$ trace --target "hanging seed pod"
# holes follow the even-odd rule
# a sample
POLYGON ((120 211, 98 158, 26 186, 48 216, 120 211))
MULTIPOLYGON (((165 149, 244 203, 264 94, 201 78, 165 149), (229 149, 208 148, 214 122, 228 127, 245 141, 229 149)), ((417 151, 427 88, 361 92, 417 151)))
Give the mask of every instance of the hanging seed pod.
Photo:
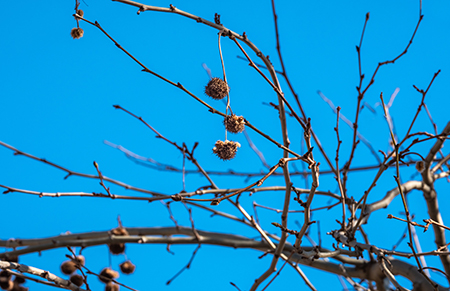
POLYGON ((60 267, 62 272, 63 273, 67 275, 71 275, 73 273, 77 270, 76 265, 72 260, 68 260, 63 262, 60 267))
POLYGON ((71 31, 71 35, 73 38, 74 39, 78 39, 82 37, 84 33, 83 29, 78 27, 77 28, 73 28, 71 31))
POLYGON ((116 244, 111 244, 109 245, 109 249, 112 254, 117 255, 121 254, 125 252, 125 244, 123 243, 114 243, 116 244))
POLYGON ((216 100, 220 100, 226 97, 230 90, 228 85, 225 81, 221 79, 216 77, 216 78, 211 79, 205 88, 205 94, 216 100))
POLYGON ((119 289, 119 285, 115 284, 111 282, 109 282, 105 287, 105 291, 118 291, 119 289))
POLYGON ((226 128, 226 130, 232 133, 239 133, 243 131, 245 127, 245 122, 243 116, 237 116, 233 114, 231 115, 227 115, 224 120, 224 124, 226 128))
POLYGON ((1 279, 0 279, 0 288, 4 290, 12 290, 14 287, 14 282, 12 280, 8 279, 5 280, 1 279))
POLYGON ((80 17, 83 17, 84 15, 84 11, 80 9, 79 10, 78 8, 77 13, 80 17))
POLYGON ((215 147, 213 149, 213 153, 217 155, 220 159, 225 160, 230 160, 234 158, 236 154, 237 150, 240 146, 241 145, 237 142, 225 140, 224 142, 219 140, 215 143, 215 147))
POLYGON ((415 166, 417 171, 421 173, 423 172, 425 168, 425 164, 424 161, 421 160, 415 163, 417 164, 415 166))
POLYGON ((85 264, 85 260, 84 256, 80 255, 79 255, 73 260, 74 262, 75 263, 80 265, 84 265, 85 264))
POLYGON ((70 281, 77 286, 81 287, 84 283, 84 279, 81 275, 75 274, 70 277, 70 281))
POLYGON ((119 273, 118 272, 113 270, 110 268, 105 268, 101 271, 99 279, 103 282, 105 283, 109 283, 112 279, 115 279, 119 277, 119 273))
POLYGON ((14 285, 12 280, 11 279, 12 275, 9 272, 5 271, 1 271, 0 274, 0 288, 7 290, 12 290, 8 288, 12 288, 13 286, 14 285))
POLYGON ((126 274, 130 274, 134 272, 135 268, 135 265, 131 263, 132 262, 128 260, 119 265, 120 268, 122 273, 126 274))

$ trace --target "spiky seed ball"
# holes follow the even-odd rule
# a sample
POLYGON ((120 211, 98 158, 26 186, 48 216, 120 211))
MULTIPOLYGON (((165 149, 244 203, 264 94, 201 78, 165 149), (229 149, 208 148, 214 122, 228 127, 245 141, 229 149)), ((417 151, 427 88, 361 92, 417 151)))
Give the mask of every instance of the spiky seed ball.
POLYGON ((78 27, 71 29, 71 35, 73 38, 74 39, 78 39, 82 37, 84 33, 83 29, 78 27))
POLYGON ((16 284, 24 284, 26 281, 26 279, 22 277, 20 277, 16 275, 14 281, 16 284))
POLYGON ((126 229, 122 227, 117 227, 117 228, 110 230, 111 234, 119 236, 125 236, 129 235, 126 229))
POLYGON ((103 282, 106 283, 110 282, 113 279, 115 279, 119 277, 119 273, 118 272, 113 270, 110 268, 105 268, 101 271, 99 279, 103 282))
POLYGON ((219 140, 215 143, 215 147, 213 149, 213 153, 217 155, 220 159, 225 160, 229 160, 234 158, 236 154, 237 150, 240 146, 241 145, 237 142, 225 140, 224 142, 219 140))
POLYGON ((72 260, 68 260, 68 261, 63 262, 60 267, 63 274, 70 275, 77 270, 76 265, 72 260))
POLYGON ((13 283, 11 279, 12 275, 9 272, 5 271, 1 271, 0 274, 0 288, 7 290, 11 290, 7 288, 11 287, 12 289, 13 283))
POLYGON ((118 291, 119 289, 119 285, 115 284, 111 282, 109 282, 105 287, 105 291, 118 291))
POLYGON ((223 80, 219 78, 216 77, 211 79, 205 88, 205 94, 209 96, 216 100, 220 100, 227 96, 228 92, 229 93, 230 89, 227 83, 223 80))
POLYGON ((135 268, 135 265, 131 263, 132 262, 128 260, 119 265, 122 273, 126 274, 130 274, 134 272, 135 268))
POLYGON ((84 11, 80 9, 78 9, 77 12, 78 15, 82 17, 84 16, 84 11))
POLYGON ((2 279, 6 279, 4 280, 0 280, 0 288, 6 290, 12 290, 14 287, 14 282, 12 280, 8 279, 7 279, 3 277, 2 279))
POLYGON ((115 242, 115 244, 111 244, 109 245, 109 249, 112 254, 116 255, 124 253, 125 249, 125 245, 124 243, 120 243, 116 244, 115 242))
POLYGON ((78 255, 74 260, 74 262, 80 264, 80 265, 84 265, 85 263, 85 257, 81 255, 78 255))
POLYGON ((84 280, 82 276, 77 274, 75 274, 70 277, 70 281, 77 286, 79 286, 79 287, 83 285, 84 284, 84 280))
POLYGON ((424 161, 421 160, 421 161, 416 162, 416 165, 415 166, 417 171, 421 173, 423 172, 425 168, 425 164, 424 161))
POLYGON ((233 114, 231 115, 227 115, 224 120, 224 124, 227 130, 228 131, 232 133, 239 133, 243 131, 245 127, 245 122, 243 116, 237 116, 233 114))

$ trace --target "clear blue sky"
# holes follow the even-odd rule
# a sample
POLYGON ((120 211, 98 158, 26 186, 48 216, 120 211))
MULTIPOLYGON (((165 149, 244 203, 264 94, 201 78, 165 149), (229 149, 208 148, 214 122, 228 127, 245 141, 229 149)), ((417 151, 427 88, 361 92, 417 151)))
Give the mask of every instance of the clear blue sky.
MULTIPOLYGON (((204 106, 180 90, 145 72, 96 28, 83 22, 84 36, 78 40, 71 39, 70 30, 77 24, 73 17, 74 1, 44 1, 29 3, 7 1, 0 12, 3 25, 0 53, 1 95, 0 140, 26 152, 79 172, 97 174, 92 161, 97 161, 103 174, 131 185, 171 195, 183 189, 181 174, 158 171, 134 164, 119 151, 104 144, 105 140, 124 147, 137 154, 178 167, 182 167, 182 155, 173 147, 159 139, 140 122, 111 105, 118 104, 143 118, 165 136, 181 145, 184 141, 190 148, 197 141, 196 158, 205 170, 259 172, 265 168, 241 134, 231 138, 243 144, 234 160, 223 163, 210 152, 216 140, 224 139, 222 118, 207 111, 204 106)), ((333 1, 277 1, 282 51, 288 73, 317 134, 332 158, 336 150, 335 115, 316 92, 321 90, 350 120, 354 120, 359 76, 355 46, 359 43, 366 12, 371 12, 362 48, 363 71, 368 80, 378 63, 393 58, 403 51, 413 32, 419 16, 419 1, 355 1, 348 3, 333 1)), ((148 11, 137 16, 136 9, 117 2, 84 0, 81 5, 87 20, 96 21, 127 50, 154 71, 175 82, 179 82, 214 107, 224 112, 224 103, 208 99, 202 92, 209 78, 201 64, 206 64, 215 76, 222 77, 216 30, 181 16, 148 11)), ((400 90, 390 111, 399 136, 404 137, 422 97, 412 86, 425 89, 436 71, 442 70, 426 97, 426 103, 440 132, 449 120, 448 82, 450 70, 449 1, 423 1, 424 19, 407 54, 394 64, 382 67, 364 101, 374 108, 381 92, 388 98, 396 89, 400 90)), ((116 226, 118 214, 126 227, 174 226, 165 206, 158 202, 151 203, 90 198, 44 198, 14 193, 1 196, 3 219, 0 228, 0 239, 17 238, 37 238, 56 235, 69 231, 73 233, 108 230, 116 226)), ((249 289, 252 283, 269 265, 271 257, 259 258, 260 252, 202 246, 191 268, 167 287, 164 283, 187 263, 195 246, 171 246, 176 255, 167 254, 164 245, 128 245, 127 255, 138 267, 133 276, 120 276, 119 281, 139 290, 206 290, 213 286, 217 290, 235 290, 228 282, 234 282, 243 290, 249 289)), ((250 40, 280 69, 275 44, 275 35, 270 1, 234 1, 151 1, 144 4, 167 7, 172 4, 183 10, 212 21, 218 12, 225 27, 240 33, 245 31, 250 40)), ((263 103, 277 102, 276 94, 254 70, 236 56, 243 56, 233 42, 222 37, 222 46, 234 113, 243 115, 257 127, 278 141, 282 141, 277 111, 263 103)), ((104 192, 98 181, 74 177, 64 180, 65 172, 20 156, 13 156, 10 150, 0 147, 0 184, 34 191, 57 192, 71 191, 104 192)), ((390 208, 374 214, 371 218, 381 223, 367 227, 373 245, 392 249, 406 227, 403 223, 386 219, 387 214, 401 215, 401 200, 397 197, 390 208)), ((375 114, 364 108, 360 123, 360 131, 376 149, 389 151, 389 133, 381 108, 377 106, 375 114)), ((197 228, 258 237, 250 228, 218 218, 212 218, 203 210, 193 209, 197 228)), ((61 249, 21 257, 21 262, 57 273, 67 251, 61 249)), ((338 228, 335 219, 340 217, 340 209, 315 213, 312 219, 320 219, 323 244, 329 246, 333 242, 325 232, 338 228)), ((109 264, 107 246, 85 249, 86 264, 95 272, 109 264)), ((305 267, 304 271, 319 290, 342 288, 336 276, 327 275, 305 267)), ((250 130, 252 140, 264 154, 269 165, 275 165, 283 154, 278 148, 250 130)), ((349 192, 358 199, 372 182, 375 171, 350 175, 349 192)), ((280 209, 284 196, 279 193, 258 194, 241 198, 252 214, 251 200, 280 209)), ((370 202, 379 199, 396 186, 391 171, 387 171, 370 196, 370 202)), ((411 210, 419 222, 428 217, 422 194, 413 191, 409 196, 411 210)), ((291 268, 286 268, 271 286, 273 290, 303 283, 291 268)), ((341 121, 341 166, 348 159, 352 130, 341 121)), ((301 129, 292 117, 288 121, 292 150, 301 153, 301 129)), ((220 188, 245 186, 259 178, 244 179, 212 176, 220 188)), ((364 145, 360 144, 353 166, 372 165, 377 162, 364 145)), ((265 210, 259 210, 262 226, 271 232, 279 234, 279 230, 269 224, 274 221, 279 222, 279 216, 265 210)), ((413 130, 435 133, 426 113, 422 111, 413 130)), ((447 181, 439 181, 436 185, 442 210, 449 204, 447 181)), ((192 191, 209 183, 198 175, 187 175, 186 190, 192 191)), ((175 215, 181 225, 190 226, 189 217, 183 206, 172 204, 175 215)), ((323 175, 319 190, 338 191, 333 177, 323 175)), ((424 251, 434 250, 432 230, 422 235, 424 251)), ((420 179, 411 167, 402 171, 402 179, 420 179)), ((428 143, 412 148, 425 156, 432 143, 428 143)), ((272 177, 263 185, 283 185, 283 178, 272 177)), ((108 185, 116 195, 132 193, 114 185, 108 185)), ((292 105, 297 108, 286 84, 283 80, 281 85, 292 105)), ((290 216, 289 226, 295 228, 302 215, 290 216)), ((321 171, 328 170, 323 158, 315 148, 315 157, 322 163, 321 171)), ((27 282, 33 291, 54 289, 27 282)), ((101 290, 102 286, 94 277, 91 281, 91 290, 101 290)), ((116 266, 124 260, 124 256, 113 256, 111 265, 116 266)), ((330 202, 319 197, 312 207, 320 207, 330 202)), ((298 176, 293 179, 294 185, 304 187, 306 182, 298 176)), ((228 204, 222 203, 217 210, 236 212, 228 204)), ((437 258, 426 258, 429 265, 441 267, 437 258)), ((311 236, 317 240, 317 225, 311 227, 311 236)), ((443 220, 450 225, 450 215, 443 210, 443 220)), ((442 276, 434 274, 432 278, 443 284, 442 276)), ((405 241, 399 249, 408 251, 405 241)), ((257 56, 245 47, 256 62, 257 56)))

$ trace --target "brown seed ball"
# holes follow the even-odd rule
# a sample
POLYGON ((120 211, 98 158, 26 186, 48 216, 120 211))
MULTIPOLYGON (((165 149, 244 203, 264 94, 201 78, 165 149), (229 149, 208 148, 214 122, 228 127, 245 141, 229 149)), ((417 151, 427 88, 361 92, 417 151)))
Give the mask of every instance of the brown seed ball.
POLYGON ((239 133, 243 131, 245 127, 245 122, 243 116, 237 116, 233 114, 231 115, 227 115, 224 120, 224 124, 227 130, 228 131, 232 133, 239 133))
POLYGON ((130 274, 134 272, 135 270, 135 265, 131 263, 132 262, 128 260, 119 265, 122 273, 126 274, 130 274))
POLYGON ((77 12, 78 15, 82 17, 84 16, 84 11, 80 9, 78 9, 77 12))
POLYGON ((75 262, 73 263, 79 263, 77 264, 84 265, 85 263, 85 257, 81 255, 78 255, 73 261, 75 262))
POLYGON ((77 28, 73 28, 71 31, 71 35, 73 38, 74 39, 78 39, 82 37, 84 33, 83 29, 78 27, 77 28))
POLYGON ((227 83, 223 80, 219 78, 214 78, 209 81, 209 82, 205 88, 205 93, 209 96, 216 100, 220 100, 227 96, 228 92, 229 93, 230 89, 227 83))
POLYGON ((421 173, 424 171, 425 167, 425 162, 421 160, 421 161, 416 162, 416 165, 415 166, 417 171, 421 173))
POLYGON ((4 290, 12 290, 14 287, 14 282, 11 280, 7 279, 3 277, 1 278, 6 280, 0 280, 0 288, 4 290))
POLYGON ((109 282, 105 287, 105 291, 118 291, 119 289, 119 285, 115 284, 111 282, 109 282))
POLYGON ((119 273, 118 272, 113 270, 110 268, 105 268, 101 271, 99 279, 103 282, 105 283, 109 283, 112 279, 115 279, 119 277, 119 273))
POLYGON ((125 245, 124 243, 121 243, 117 244, 111 244, 109 245, 109 249, 112 254, 116 255, 124 253, 125 249, 125 245))
POLYGON ((61 268, 62 273, 67 274, 65 275, 70 275, 77 270, 76 265, 72 260, 70 260, 62 263, 60 268, 61 268))
POLYGON ((229 160, 234 158, 236 154, 237 150, 240 146, 241 145, 237 142, 231 141, 226 140, 225 142, 219 140, 215 143, 215 147, 213 149, 213 153, 217 155, 220 159, 225 160, 229 160))
POLYGON ((84 279, 81 275, 75 274, 70 277, 70 281, 77 286, 81 287, 84 283, 84 279))

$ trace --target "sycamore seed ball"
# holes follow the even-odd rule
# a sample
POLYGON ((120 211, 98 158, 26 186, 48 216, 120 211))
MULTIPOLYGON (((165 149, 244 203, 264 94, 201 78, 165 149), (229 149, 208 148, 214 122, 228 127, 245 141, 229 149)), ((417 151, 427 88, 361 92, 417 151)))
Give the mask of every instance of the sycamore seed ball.
POLYGON ((119 277, 119 273, 118 272, 113 270, 110 268, 105 268, 101 271, 99 279, 103 282, 105 283, 109 283, 112 279, 115 279, 119 277))
POLYGON ((227 131, 233 133, 238 133, 242 132, 245 128, 245 122, 243 116, 237 116, 233 114, 231 115, 227 115, 224 120, 224 124, 226 128, 227 131))
POLYGON ((220 159, 225 160, 230 160, 234 158, 236 154, 237 150, 240 146, 241 145, 237 142, 225 140, 224 142, 219 140, 215 143, 215 147, 213 149, 213 153, 217 155, 220 159))
POLYGON ((82 37, 84 33, 83 29, 79 27, 78 27, 71 29, 71 35, 73 38, 74 39, 78 39, 82 37))
POLYGON ((225 81, 221 79, 216 77, 216 78, 211 79, 205 88, 205 94, 216 100, 220 100, 226 97, 230 90, 228 85, 225 81))
POLYGON ((120 268, 122 273, 126 274, 130 274, 134 272, 135 268, 135 265, 131 263, 132 262, 128 260, 119 265, 120 268))

